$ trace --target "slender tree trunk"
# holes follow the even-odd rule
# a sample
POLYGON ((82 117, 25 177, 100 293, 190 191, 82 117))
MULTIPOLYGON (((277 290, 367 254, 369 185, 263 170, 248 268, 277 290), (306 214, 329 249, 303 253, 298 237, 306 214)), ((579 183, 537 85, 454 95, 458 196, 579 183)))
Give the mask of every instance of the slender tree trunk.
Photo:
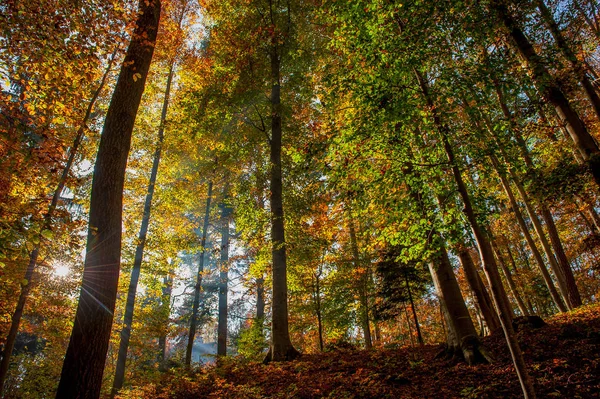
POLYGON ((466 278, 471 290, 474 294, 477 304, 482 314, 486 324, 490 332, 494 332, 501 327, 499 319, 488 292, 481 279, 473 261, 467 249, 461 247, 458 251, 459 259, 465 273, 466 278))
MULTIPOLYGON (((36 268, 43 237, 40 232, 38 236, 38 244, 34 245, 34 249, 31 251, 28 265, 24 277, 16 307, 11 319, 11 325, 4 346, 0 363, 0 397, 2 397, 4 385, 8 371, 13 350, 24 308, 32 286, 33 276, 36 268)), ((117 53, 117 48, 113 53, 98 87, 93 94, 90 100, 85 114, 77 131, 72 145, 69 151, 69 155, 60 177, 47 212, 45 216, 42 230, 51 230, 52 226, 52 218, 57 206, 62 192, 65 186, 77 153, 85 132, 86 127, 97 99, 104 87, 117 53)))
POLYGON ((188 369, 191 365, 193 346, 196 333, 197 321, 200 299, 201 286, 204 270, 204 264, 206 249, 206 241, 209 223, 210 208, 212 197, 212 181, 208 183, 208 189, 206 205, 204 217, 200 248, 198 272, 196 278, 196 283, 194 289, 194 296, 192 308, 192 313, 190 319, 190 325, 186 350, 185 365, 188 369))
POLYGON ((125 370, 134 312, 135 300, 139 279, 150 219, 154 192, 164 139, 164 127, 168 110, 169 100, 174 67, 173 63, 170 64, 169 70, 163 103, 160 122, 158 132, 158 139, 153 159, 153 163, 143 211, 142 220, 137 243, 133 266, 131 272, 130 280, 124 314, 123 327, 120 334, 120 341, 115 373, 112 390, 111 397, 114 397, 123 385, 125 377, 125 370))
POLYGON ((167 371, 166 362, 168 355, 167 340, 167 336, 169 317, 171 310, 171 303, 173 280, 171 276, 172 270, 169 275, 165 276, 163 280, 162 296, 161 301, 161 311, 165 313, 164 322, 164 329, 161 333, 158 340, 159 352, 158 360, 159 366, 159 371, 167 371))
POLYGON ((352 217, 348 210, 348 223, 354 266, 356 270, 360 273, 360 280, 358 286, 360 302, 360 315, 366 349, 372 349, 372 342, 370 330, 370 324, 368 306, 367 289, 366 285, 367 277, 367 272, 362 270, 362 263, 360 260, 357 238, 352 217))
POLYGON ((459 193, 464 205, 463 211, 468 220, 478 245, 484 269, 486 273, 500 320, 519 380, 526 399, 535 398, 533 383, 528 373, 521 349, 512 326, 512 315, 508 305, 508 299, 501 282, 499 272, 490 245, 478 223, 466 186, 463 180, 452 149, 448 141, 448 129, 441 121, 430 95, 428 85, 421 73, 415 69, 416 76, 427 106, 431 111, 434 123, 438 131, 452 171, 459 193))
POLYGON ((411 347, 413 347, 415 346, 413 334, 412 336, 412 329, 411 325, 410 318, 406 304, 404 306, 404 311, 407 325, 408 333, 410 341, 411 347))
POLYGON ((322 319, 321 293, 321 286, 320 280, 322 272, 322 267, 323 266, 319 265, 319 269, 317 273, 314 274, 314 280, 313 291, 315 306, 315 310, 317 318, 318 327, 319 347, 321 352, 323 352, 324 348, 323 330, 322 319))
POLYGON ((279 50, 276 44, 272 44, 270 50, 271 77, 272 85, 270 102, 271 106, 271 148, 270 157, 271 165, 270 196, 271 214, 271 232, 273 265, 272 278, 273 283, 271 347, 264 361, 282 361, 291 360, 299 356, 299 352, 292 345, 289 334, 288 319, 288 308, 287 267, 282 190, 282 162, 281 158, 282 136, 280 73, 281 63, 279 50))
POLYGON ((264 282, 264 278, 260 278, 256 280, 257 291, 256 306, 256 318, 264 322, 265 312, 265 303, 264 282))
POLYGON ((499 0, 493 0, 489 5, 507 30, 513 44, 527 64, 532 74, 532 78, 543 97, 555 107, 557 113, 577 147, 581 156, 588 165, 596 183, 600 186, 600 149, 575 110, 573 108, 554 78, 550 74, 532 45, 510 14, 505 4, 499 0))
MULTIPOLYGON (((540 203, 539 207, 546 226, 551 243, 558 264, 554 263, 554 267, 563 277, 563 289, 566 293, 565 298, 569 307, 573 308, 581 305, 581 299, 579 293, 570 265, 569 261, 566 255, 551 213, 546 204, 540 203)), ((526 206, 538 235, 543 245, 545 244, 544 249, 552 265, 553 256, 551 256, 552 251, 545 238, 542 227, 537 218, 526 193, 521 183, 513 169, 509 167, 509 172, 526 206)), ((512 127, 512 131, 521 151, 522 156, 530 173, 537 174, 532 160, 525 142, 519 130, 512 127)), ((498 85, 496 85, 497 95, 505 117, 512 122, 512 115, 508 109, 503 98, 502 93, 498 85)), ((487 120, 488 131, 492 132, 491 123, 487 120)), ((504 150, 500 147, 504 158, 508 159, 504 150)), ((535 0, 539 2, 543 2, 543 0, 535 0)))
POLYGON ((566 40, 556 22, 551 12, 546 5, 543 0, 535 0, 535 3, 539 10, 542 17, 542 19, 547 26, 563 56, 567 59, 580 84, 583 88, 598 118, 600 119, 600 98, 596 92, 592 84, 586 75, 585 69, 578 59, 566 40))
POLYGON ((500 267, 502 271, 505 276, 506 281, 513 296, 522 315, 526 316, 530 315, 529 311, 525 305, 520 294, 517 289, 516 285, 508 268, 501 254, 496 246, 493 241, 490 241, 490 244, 495 255, 498 261, 500 267))
MULTIPOLYGON (((565 256, 564 262, 561 266, 557 262, 551 247, 545 235, 541 224, 537 216, 521 183, 517 180, 517 176, 512 169, 508 169, 527 210, 537 235, 548 258, 551 266, 556 276, 559 288, 568 308, 572 309, 582 304, 579 292, 570 266, 565 256)), ((559 239, 556 236, 554 240, 559 239)))
POLYGON ((410 303, 417 334, 419 344, 423 347, 424 343, 421 332, 420 326, 417 315, 416 310, 411 291, 410 286, 406 272, 404 274, 405 279, 405 283, 408 294, 409 302, 410 303))
POLYGON ((140 1, 136 26, 107 112, 94 170, 90 207, 88 239, 81 292, 69 344, 64 362, 56 398, 95 399, 99 397, 110 336, 117 291, 120 265, 123 184, 133 128, 153 53, 161 10, 160 0, 140 1))
POLYGON ((219 307, 218 328, 217 351, 217 355, 222 356, 226 356, 227 352, 227 336, 228 326, 227 322, 228 312, 228 306, 227 302, 228 292, 228 273, 229 251, 229 222, 231 210, 227 205, 222 205, 221 210, 222 234, 219 282, 219 307))
POLYGON ((490 157, 492 164, 498 175, 501 181, 501 183, 510 201, 511 207, 523 234, 538 266, 538 268, 554 302, 560 312, 568 311, 555 287, 551 277, 547 269, 543 259, 528 229, 517 203, 509 183, 505 176, 500 170, 498 160, 494 157, 490 157))

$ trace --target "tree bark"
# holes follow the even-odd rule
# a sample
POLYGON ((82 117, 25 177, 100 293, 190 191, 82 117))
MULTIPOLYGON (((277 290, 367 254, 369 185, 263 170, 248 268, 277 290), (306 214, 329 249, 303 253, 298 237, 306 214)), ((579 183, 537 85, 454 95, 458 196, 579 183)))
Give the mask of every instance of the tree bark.
POLYGON ((166 362, 168 354, 167 341, 167 336, 169 317, 171 310, 171 302, 173 282, 172 275, 173 271, 170 271, 169 275, 165 276, 163 280, 162 296, 161 301, 161 311, 166 313, 164 320, 164 329, 159 337, 158 341, 159 353, 158 355, 159 371, 167 371, 166 362))
MULTIPOLYGON (((564 290, 566 293, 565 299, 569 308, 574 308, 581 305, 581 298, 570 265, 569 261, 566 255, 551 213, 547 206, 543 202, 538 205, 547 228, 551 243, 558 264, 554 264, 555 268, 559 271, 563 277, 562 281, 564 290)), ((510 122, 513 134, 521 151, 522 157, 530 173, 537 175, 535 167, 525 142, 519 130, 513 126, 512 115, 503 98, 500 87, 496 84, 496 89, 501 108, 505 116, 510 122)), ((537 218, 528 198, 527 194, 513 169, 509 167, 509 172, 518 189, 521 196, 527 207, 527 210, 538 235, 543 244, 545 243, 544 249, 551 262, 554 258, 551 254, 552 252, 545 238, 542 227, 537 218)), ((503 158, 508 159, 506 152, 498 142, 503 158)), ((490 134, 492 131, 490 121, 486 120, 490 134)))
POLYGON ((525 305, 513 279, 509 269, 504 261, 504 259, 496 246, 493 241, 490 241, 490 244, 495 255, 498 261, 500 267, 505 277, 505 279, 521 313, 524 317, 530 315, 529 311, 525 305))
POLYGON ((321 353, 324 349, 323 329, 322 318, 321 293, 321 284, 320 280, 322 273, 322 264, 320 263, 318 267, 318 271, 314 275, 313 293, 315 306, 315 312, 317 317, 318 329, 319 346, 321 353))
POLYGON ((500 321, 487 290, 482 281, 471 257, 467 249, 462 247, 458 252, 459 259, 465 273, 466 278, 472 292, 474 293, 476 301, 481 312, 484 320, 490 332, 493 332, 501 328, 500 321))
POLYGON ((226 205, 222 205, 221 208, 222 237, 221 246, 220 272, 219 277, 219 305, 218 327, 217 350, 217 355, 222 356, 226 356, 227 352, 227 337, 228 325, 227 321, 228 313, 228 273, 229 251, 229 224, 231 209, 226 205))
POLYGON ((90 207, 88 237, 81 292, 70 340, 63 366, 56 398, 95 399, 99 397, 115 306, 120 265, 122 204, 124 177, 134 123, 152 58, 159 22, 161 7, 161 0, 140 1, 137 22, 107 113, 94 169, 90 207))
POLYGON ((204 264, 206 249, 206 241, 209 223, 210 209, 212 194, 212 181, 208 183, 208 189, 206 205, 204 217, 199 258, 199 263, 196 283, 194 289, 194 296, 190 321, 190 325, 187 344, 186 348, 185 365, 188 369, 191 365, 193 346, 196 333, 198 311, 199 307, 201 287, 204 270, 204 264))
POLYGON ((523 355, 512 326, 512 315, 508 303, 508 298, 501 282, 499 272, 490 245, 478 223, 466 186, 463 180, 452 149, 448 140, 448 128, 443 124, 431 97, 428 85, 421 73, 415 69, 414 71, 428 109, 430 110, 434 124, 437 129, 451 168, 458 191, 464 205, 463 211, 468 220, 478 245, 482 262, 492 293, 495 304, 511 355, 525 398, 535 398, 535 392, 532 381, 527 370, 523 355))
MULTIPOLYGON (((559 288, 568 308, 572 309, 582 304, 580 295, 570 266, 563 251, 564 260, 562 264, 558 263, 545 235, 541 224, 529 200, 528 196, 513 170, 509 169, 510 174, 525 205, 537 235, 548 258, 557 280, 559 288)), ((557 235, 554 239, 560 241, 557 235)), ((562 245, 559 247, 562 249, 562 245)))
POLYGON ((531 235, 519 208, 509 183, 505 176, 500 170, 498 160, 493 156, 490 157, 493 166, 499 177, 502 185, 508 197, 514 214, 522 232, 538 266, 538 268, 556 306, 560 312, 568 311, 555 287, 551 277, 547 269, 543 259, 531 235))
POLYGON ((172 62, 169 69, 158 132, 158 139, 153 159, 153 163, 143 211, 141 226, 138 236, 138 240, 134 257, 134 263, 131 271, 130 282, 126 301, 123 325, 120 335, 120 342, 111 396, 114 397, 123 385, 125 377, 125 369, 133 319, 136 295, 149 225, 153 198, 159 165, 161 158, 162 148, 164 140, 164 127, 168 110, 169 100, 174 69, 174 65, 172 62))
POLYGON ((279 50, 276 44, 272 44, 269 53, 271 69, 271 77, 272 85, 270 102, 271 106, 271 132, 270 171, 271 177, 270 182, 271 232, 273 265, 272 278, 273 284, 272 307, 272 321, 271 346, 264 362, 291 360, 299 356, 299 352, 292 345, 289 334, 288 315, 287 264, 282 191, 282 163, 281 159, 282 133, 280 74, 281 63, 279 50))
MULTIPOLYGON (((27 282, 21 285, 21 290, 17 301, 17 305, 11 319, 11 325, 4 346, 0 363, 0 397, 2 397, 4 385, 7 376, 11 358, 19 328, 25 305, 32 287, 32 280, 36 268, 43 237, 40 232, 38 236, 39 243, 35 245, 30 254, 29 262, 23 279, 27 282)), ((62 192, 65 186, 77 153, 85 132, 86 127, 97 99, 104 87, 116 56, 117 50, 115 50, 102 77, 99 85, 93 94, 80 125, 77 131, 66 162, 44 219, 42 230, 51 230, 52 226, 52 219, 62 192)))
POLYGON ((360 277, 358 287, 360 302, 360 317, 366 349, 372 349, 372 340, 370 330, 370 324, 368 307, 367 286, 366 281, 367 283, 368 272, 361 270, 362 266, 363 266, 360 258, 356 233, 352 217, 348 209, 348 223, 354 267, 356 271, 360 273, 360 277))
POLYGON ((265 306, 264 283, 264 278, 260 278, 256 280, 257 292, 256 314, 256 318, 264 321, 265 313, 265 306))
POLYGON ((531 72, 532 77, 544 99, 554 106, 559 117, 564 124, 570 136, 575 143, 581 156, 588 165, 596 183, 600 186, 600 149, 575 110, 573 108, 554 78, 550 74, 532 45, 510 14, 505 4, 499 0, 493 0, 490 5, 505 29, 507 29, 513 45, 527 64, 531 72))
POLYGON ((417 333, 418 341, 421 346, 423 346, 424 342, 422 336, 420 326, 417 315, 416 310, 411 291, 410 286, 408 279, 408 278, 406 271, 404 275, 405 279, 405 283, 408 294, 409 302, 410 303, 413 317, 417 333))

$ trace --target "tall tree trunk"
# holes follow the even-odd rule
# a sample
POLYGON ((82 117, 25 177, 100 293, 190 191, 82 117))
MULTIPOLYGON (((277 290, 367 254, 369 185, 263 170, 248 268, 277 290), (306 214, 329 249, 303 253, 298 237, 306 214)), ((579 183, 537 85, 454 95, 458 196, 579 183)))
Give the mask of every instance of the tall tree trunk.
POLYGON ((227 336, 228 326, 227 322, 228 312, 228 305, 227 301, 228 293, 228 274, 229 252, 229 222, 231 210, 227 205, 222 205, 221 208, 222 237, 219 282, 219 305, 218 327, 217 350, 217 355, 221 356, 225 356, 227 352, 227 336))
POLYGON ((360 317, 366 349, 372 349, 372 340, 370 330, 370 326, 367 291, 367 276, 368 274, 366 270, 362 270, 363 265, 360 258, 356 233, 352 217, 350 212, 348 209, 348 223, 354 267, 357 272, 360 273, 360 277, 358 286, 360 302, 360 317))
POLYGON ((475 296, 476 302, 483 316, 483 318, 490 332, 494 332, 501 327, 500 321, 487 290, 482 281, 471 257, 467 249, 463 247, 458 250, 459 259, 464 271, 468 283, 475 296))
MULTIPOLYGON (((510 244, 507 243, 505 247, 509 258, 512 269, 516 277, 517 275, 517 278, 519 274, 515 259, 512 252, 510 245, 510 244)), ((526 306, 529 314, 535 314, 535 313, 531 300, 528 295, 527 296, 524 292, 526 306)), ((526 267, 529 268, 529 266, 526 267)))
POLYGON ((164 129, 168 108, 172 81, 174 69, 174 63, 171 63, 169 70, 163 102, 158 132, 158 138, 155 151, 153 158, 153 162, 143 211, 142 220, 137 243, 133 266, 131 271, 130 282, 126 302, 122 329, 120 335, 120 342, 111 396, 114 397, 118 391, 122 388, 125 377, 125 369, 133 319, 136 293, 139 280, 151 213, 154 192, 164 139, 164 129))
POLYGON ((321 283, 320 281, 322 273, 322 264, 320 263, 318 267, 318 271, 314 274, 313 295, 314 295, 315 311, 317 317, 318 329, 319 346, 321 353, 324 349, 323 329, 322 318, 321 293, 321 283))
POLYGON ((539 10, 543 20, 547 26, 561 52, 570 64, 572 69, 585 92, 597 116, 600 120, 600 99, 591 82, 586 75, 585 69, 567 42, 556 22, 551 12, 546 5, 543 0, 535 0, 535 3, 539 10))
POLYGON ((0 397, 2 397, 4 385, 7 375, 14 346, 18 332, 25 305, 32 287, 32 281, 43 240, 41 233, 45 230, 51 230, 52 226, 52 219, 74 162, 85 132, 86 127, 98 97, 103 89, 113 64, 118 49, 115 49, 107 66, 99 84, 88 104, 86 111, 77 131, 72 145, 69 150, 69 155, 52 197, 52 199, 44 219, 42 230, 38 236, 38 242, 31 251, 28 265, 24 277, 16 307, 11 318, 11 325, 4 346, 0 363, 0 397))
POLYGON ((468 220, 478 245, 482 262, 506 339, 523 392, 526 399, 535 398, 535 393, 532 381, 527 370, 523 355, 512 326, 512 315, 508 305, 508 299, 503 287, 498 270, 489 242, 486 238, 480 226, 471 203, 467 188, 463 180, 452 149, 448 141, 448 129, 442 122, 429 92, 429 87, 422 74, 415 69, 416 77, 427 106, 431 113, 436 129, 437 129, 450 165, 458 191, 464 205, 463 211, 468 220))
POLYGON ((272 278, 273 284, 272 307, 272 321, 271 346, 264 362, 291 360, 299 356, 299 352, 292 345, 289 334, 288 319, 288 300, 286 246, 284 224, 284 216, 282 192, 282 162, 281 158, 282 136, 282 131, 280 74, 281 62, 278 46, 273 43, 269 51, 271 71, 271 138, 270 142, 271 146, 270 157, 271 164, 270 171, 271 177, 270 184, 271 232, 273 265, 272 278))
POLYGON ((192 313, 190 319, 190 325, 186 349, 185 366, 189 368, 191 365, 193 346, 196 333, 197 321, 199 307, 201 287, 204 270, 204 264, 206 249, 206 241, 209 224, 210 208, 212 196, 212 181, 208 183, 208 188, 206 205, 204 217, 200 248, 198 272, 197 271, 196 282, 194 289, 194 296, 192 308, 192 313))
MULTIPOLYGON (((537 235, 548 258, 553 271, 554 271, 561 293, 566 302, 568 308, 572 309, 582 304, 580 295, 570 266, 565 255, 564 263, 560 264, 557 261, 545 235, 541 224, 529 200, 528 196, 513 170, 509 169, 511 176, 527 210, 537 235)), ((555 240, 559 239, 556 235, 555 240)))
POLYGON ((523 316, 529 316, 529 311, 525 305, 513 279, 509 269, 504 261, 504 259, 496 246, 492 240, 490 244, 495 255, 497 259, 501 269, 504 275, 508 286, 515 300, 520 311, 523 316))
POLYGON ((408 294, 409 302, 411 306, 414 321, 417 333, 418 341, 421 346, 423 346, 424 342, 422 336, 420 326, 417 315, 416 310, 411 291, 407 273, 405 271, 404 275, 405 279, 405 283, 408 294))
POLYGON ((265 313, 265 303, 264 282, 264 278, 260 278, 256 280, 257 293, 256 302, 256 318, 259 320, 264 321, 265 313))
MULTIPOLYGON (((539 208, 545 223, 554 253, 558 262, 555 266, 561 273, 564 277, 563 288, 566 292, 567 296, 565 298, 569 307, 573 308, 581 305, 581 300, 569 261, 566 255, 551 213, 545 203, 541 202, 539 208)), ((511 129, 521 151, 522 157, 530 173, 536 176, 537 172, 526 144, 519 130, 514 127, 512 121, 512 115, 503 98, 501 90, 498 84, 496 84, 496 89, 501 108, 505 116, 511 123, 511 129)), ((524 189, 513 168, 509 168, 509 172, 518 189, 521 196, 526 205, 533 223, 538 220, 533 208, 529 203, 528 197, 524 189)), ((555 259, 548 254, 552 252, 547 242, 539 221, 537 225, 533 224, 539 237, 541 233, 540 240, 546 242, 545 250, 550 260, 555 259)), ((506 153, 499 142, 504 159, 508 160, 506 153)), ((486 123, 491 134, 492 132, 491 123, 486 119, 486 123)))
POLYGON ((429 264, 430 271, 437 294, 441 304, 447 327, 447 343, 449 348, 452 353, 461 353, 469 365, 484 362, 491 362, 491 358, 487 352, 479 343, 476 331, 461 293, 449 259, 447 251, 440 235, 435 231, 435 240, 431 243, 438 241, 439 249, 433 260, 429 264))
POLYGON ((513 45, 518 51, 527 64, 538 89, 544 98, 554 106, 558 115, 578 149, 581 156, 588 165, 596 183, 600 186, 600 149, 575 110, 545 66, 532 45, 510 14, 505 4, 499 0, 493 0, 490 5, 505 29, 507 29, 513 45))
POLYGON ((559 311, 563 312, 568 311, 555 287, 551 277, 547 269, 543 259, 529 231, 516 201, 509 182, 499 168, 499 161, 493 156, 490 157, 493 166, 497 173, 501 181, 501 183, 508 197, 514 214, 522 232, 535 259, 541 274, 553 300, 559 311))
POLYGON ((127 159, 130 147, 132 131, 152 58, 159 22, 161 7, 161 0, 140 1, 137 22, 106 116, 94 170, 90 206, 88 237, 81 292, 69 344, 63 365, 56 398, 99 398, 103 373, 109 341, 116 298, 120 265, 123 186, 127 159))
POLYGON ((167 341, 167 335, 170 312, 171 312, 171 301, 172 295, 173 279, 170 275, 174 272, 170 271, 169 275, 165 276, 163 280, 161 303, 161 311, 164 312, 164 329, 161 333, 158 340, 159 353, 158 355, 159 371, 167 371, 166 362, 168 354, 167 341))

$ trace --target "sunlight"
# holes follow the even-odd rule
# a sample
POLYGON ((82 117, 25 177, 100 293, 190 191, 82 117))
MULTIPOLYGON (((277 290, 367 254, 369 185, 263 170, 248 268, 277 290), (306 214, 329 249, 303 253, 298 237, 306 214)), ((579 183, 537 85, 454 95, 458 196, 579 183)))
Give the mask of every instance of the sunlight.
POLYGON ((70 268, 67 264, 59 263, 54 266, 54 269, 53 274, 58 277, 64 277, 68 276, 71 272, 70 268))

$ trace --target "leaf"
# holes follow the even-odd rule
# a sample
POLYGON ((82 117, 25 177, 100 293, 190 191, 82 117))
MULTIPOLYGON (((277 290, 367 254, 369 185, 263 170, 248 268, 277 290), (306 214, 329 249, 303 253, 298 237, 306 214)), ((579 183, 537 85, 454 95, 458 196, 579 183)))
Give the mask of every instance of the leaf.
POLYGON ((53 238, 53 232, 50 230, 46 229, 41 232, 42 237, 43 237, 49 240, 53 238))
POLYGON ((142 75, 139 73, 135 73, 133 76, 134 83, 135 81, 136 83, 138 79, 141 79, 142 75))

